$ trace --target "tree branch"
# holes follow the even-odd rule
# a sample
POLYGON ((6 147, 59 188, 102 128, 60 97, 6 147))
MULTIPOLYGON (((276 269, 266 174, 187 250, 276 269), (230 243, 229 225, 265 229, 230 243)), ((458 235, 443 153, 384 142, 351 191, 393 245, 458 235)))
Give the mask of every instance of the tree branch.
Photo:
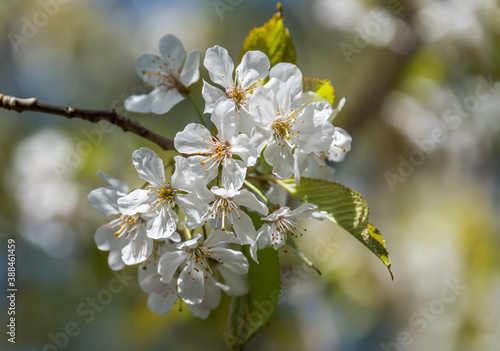
POLYGON ((56 115, 68 118, 78 118, 95 123, 104 120, 110 123, 119 126, 124 132, 132 132, 158 145, 165 150, 175 150, 174 143, 171 139, 166 138, 146 128, 139 123, 117 113, 114 109, 106 110, 92 110, 46 104, 38 102, 36 98, 31 98, 23 99, 11 96, 0 94, 0 107, 9 110, 13 110, 19 113, 26 111, 30 111, 56 115))

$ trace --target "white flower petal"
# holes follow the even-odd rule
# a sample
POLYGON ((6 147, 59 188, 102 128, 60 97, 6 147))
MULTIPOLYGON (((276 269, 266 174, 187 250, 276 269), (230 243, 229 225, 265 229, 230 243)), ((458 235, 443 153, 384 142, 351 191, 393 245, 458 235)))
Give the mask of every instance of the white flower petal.
POLYGON ((148 194, 148 190, 142 189, 136 189, 127 195, 122 197, 118 199, 118 203, 119 207, 121 213, 125 215, 133 215, 139 213, 144 213, 149 212, 150 205, 148 204, 152 201, 152 197, 148 194))
POLYGON ((188 223, 195 223, 199 225, 203 224, 203 219, 208 212, 208 204, 200 200, 195 192, 191 194, 186 194, 182 196, 176 196, 176 202, 182 210, 188 219, 188 223))
POLYGON ((198 50, 192 50, 188 55, 185 63, 180 75, 180 80, 182 84, 186 87, 188 87, 192 84, 199 80, 199 72, 200 54, 198 50))
POLYGON ((281 115, 284 115, 288 113, 290 109, 298 107, 296 103, 300 103, 300 99, 302 94, 302 79, 299 77, 291 77, 286 81, 284 86, 277 92, 276 98, 279 102, 281 115))
POLYGON ((178 152, 186 154, 198 154, 198 152, 205 152, 213 145, 210 143, 211 137, 211 133, 202 124, 191 123, 186 126, 182 132, 178 132, 175 137, 174 140, 175 147, 178 152))
POLYGON ((327 165, 324 159, 315 153, 311 153, 307 154, 299 150, 299 151, 294 154, 295 161, 294 170, 295 180, 298 185, 300 185, 300 177, 304 177, 316 179, 321 179, 329 181, 335 181, 335 170, 327 165))
POLYGON ((216 229, 213 229, 207 239, 205 240, 204 245, 206 247, 210 247, 223 243, 231 243, 240 244, 240 242, 235 236, 233 233, 216 229))
POLYGON ((169 66, 178 71, 181 65, 185 58, 186 53, 184 48, 182 44, 178 38, 171 34, 169 34, 162 37, 159 44, 159 50, 161 54, 169 65, 169 66))
POLYGON ((147 235, 152 239, 165 239, 169 237, 177 230, 178 220, 178 214, 168 205, 164 205, 166 206, 159 207, 157 215, 153 219, 148 222, 147 231, 147 235))
POLYGON ((157 293, 155 292, 150 294, 147 301, 148 308, 153 312, 159 315, 163 315, 169 312, 177 300, 178 296, 176 287, 176 283, 175 281, 168 284, 162 284, 162 290, 157 293))
POLYGON ((167 90, 164 86, 157 86, 149 93, 145 95, 133 95, 127 98, 124 103, 124 106, 128 111, 140 113, 151 113, 154 106, 162 101, 165 97, 167 90))
POLYGON ((213 82, 220 85, 225 88, 227 86, 232 86, 232 76, 234 68, 234 64, 228 53, 226 49, 217 45, 213 47, 208 49, 204 61, 204 65, 209 72, 210 77, 213 82))
POLYGON ((239 189, 242 187, 246 176, 247 168, 244 162, 239 160, 235 160, 231 158, 227 158, 222 171, 222 179, 224 186, 228 188, 239 189))
POLYGON ((251 139, 251 144, 256 148, 257 152, 257 154, 260 154, 263 148, 271 142, 273 137, 273 133, 272 133, 271 129, 260 127, 262 126, 258 126, 253 129, 251 139))
POLYGON ((258 232, 257 243, 259 249, 263 249, 271 247, 271 229, 269 225, 270 224, 264 223, 258 232))
POLYGON ((164 114, 168 112, 174 106, 185 99, 183 95, 176 89, 171 88, 165 91, 161 97, 159 95, 156 100, 152 101, 151 112, 157 114, 164 114))
POLYGON ((157 259, 151 259, 139 265, 138 266, 138 282, 140 287, 144 292, 149 293, 155 290, 158 285, 162 284, 160 279, 161 277, 158 273, 157 259))
POLYGON ((113 250, 109 252, 108 259, 108 264, 111 270, 117 271, 123 269, 125 265, 125 264, 122 259, 121 249, 120 251, 116 250, 113 250))
POLYGON ((199 179, 191 167, 188 160, 181 156, 174 157, 175 163, 175 171, 171 178, 171 184, 174 189, 182 190, 188 192, 193 192, 201 194, 206 193, 208 191, 205 185, 200 183, 199 179))
POLYGON ((198 317, 204 320, 207 318, 211 310, 215 308, 219 305, 221 298, 221 290, 216 284, 213 279, 210 278, 205 281, 205 296, 203 300, 200 304, 186 304, 190 312, 193 316, 198 317))
POLYGON ((269 59, 263 52, 259 51, 247 51, 243 56, 241 62, 236 69, 236 77, 237 83, 242 85, 243 88, 248 88, 259 79, 263 79, 267 77, 269 73, 270 63, 269 59))
POLYGON ((313 217, 317 219, 321 219, 321 216, 318 216, 318 206, 314 204, 306 203, 304 203, 294 210, 289 213, 286 217, 294 221, 296 221, 301 218, 311 218, 313 217))
POLYGON ((157 86, 159 84, 162 73, 166 73, 166 69, 168 66, 167 62, 160 56, 156 54, 149 53, 145 53, 140 55, 137 59, 135 65, 136 71, 139 76, 149 85, 157 86))
POLYGON ((351 148, 352 137, 343 129, 335 126, 335 131, 333 136, 333 140, 329 150, 330 151, 328 159, 331 161, 339 162, 344 160, 347 153, 351 148))
POLYGON ((237 110, 239 111, 238 118, 239 116, 238 123, 239 134, 244 134, 248 136, 251 136, 253 128, 254 128, 259 125, 258 124, 250 114, 248 110, 248 104, 246 109, 241 108, 241 109, 237 110))
POLYGON ((256 242, 257 234, 255 228, 252 221, 248 215, 242 211, 237 211, 239 212, 233 211, 228 215, 232 224, 237 237, 242 244, 248 244, 250 245, 256 242))
POLYGON ((189 270, 189 267, 185 267, 182 271, 179 277, 178 282, 178 292, 180 297, 186 302, 192 304, 200 304, 205 296, 204 285, 204 267, 200 264, 193 263, 193 267, 198 269, 189 270))
POLYGON ((249 103, 249 109, 251 117, 260 125, 263 127, 275 121, 277 109, 273 102, 274 100, 274 92, 266 87, 260 87, 255 90, 249 103))
POLYGON ((217 102, 215 106, 212 114, 211 119, 218 131, 218 135, 219 139, 223 139, 228 142, 233 136, 237 135, 238 115, 234 107, 234 101, 232 100, 222 99, 217 102))
POLYGON ((118 242, 122 241, 116 237, 113 230, 109 225, 105 224, 100 226, 96 231, 94 236, 94 240, 98 249, 104 251, 108 251, 112 249, 114 245, 113 246, 113 241, 118 242))
POLYGON ((299 77, 301 81, 303 76, 299 68, 295 65, 291 63, 279 63, 277 64, 271 68, 269 75, 270 78, 275 78, 283 82, 286 82, 289 78, 294 77, 299 77))
POLYGON ((170 283, 180 264, 186 261, 189 257, 189 253, 185 251, 175 251, 173 252, 167 252, 162 255, 159 261, 158 266, 158 272, 161 276, 161 281, 165 283, 170 283))
POLYGON ((324 123, 315 123, 314 112, 312 104, 308 104, 301 115, 301 125, 295 124, 292 128, 298 137, 294 139, 295 144, 298 145, 303 152, 307 153, 327 150, 330 146, 333 138, 325 132, 325 128, 328 122, 324 123))
POLYGON ((269 80, 264 86, 265 88, 270 90, 273 91, 274 95, 275 97, 277 93, 282 87, 283 87, 286 81, 287 80, 283 81, 282 80, 272 77, 271 76, 269 80))
POLYGON ((238 274, 244 274, 248 273, 248 267, 249 269, 248 261, 244 254, 240 251, 236 251, 220 247, 214 247, 211 249, 213 257, 217 258, 217 261, 221 263, 225 267, 238 274))
POLYGON ((158 156, 158 155, 148 148, 142 147, 134 152, 132 157, 133 163, 140 177, 153 185, 158 186, 162 186, 165 182, 165 178, 164 165, 162 160, 158 156))
POLYGON ((264 157, 267 163, 273 166, 273 173, 279 177, 284 179, 292 176, 293 172, 293 168, 294 162, 292 154, 292 149, 287 146, 282 147, 273 142, 269 144, 264 152, 264 157))
POLYGON ((210 190, 212 193, 216 195, 224 198, 228 198, 230 199, 239 194, 241 192, 237 189, 223 188, 216 187, 218 186, 213 186, 210 190))
MULTIPOLYGON (((205 106, 204 113, 212 113, 214 108, 216 104, 219 99, 228 99, 224 92, 218 88, 211 85, 204 80, 203 81, 202 95, 205 101, 205 106)), ((236 106, 234 100, 230 99, 233 103, 233 109, 236 106)))
POLYGON ((118 206, 117 202, 120 196, 116 190, 100 187, 102 188, 95 189, 90 192, 88 196, 88 199, 92 207, 93 207, 105 215, 109 215, 118 214, 119 212, 118 206))
POLYGON ((202 240, 202 236, 200 233, 196 233, 192 238, 181 243, 177 245, 178 250, 183 250, 188 248, 191 249, 197 248, 200 244, 200 243, 203 239, 202 240))
POLYGON ((251 166, 255 165, 258 156, 257 151, 253 146, 248 136, 244 134, 240 134, 235 138, 231 141, 232 146, 231 149, 231 153, 235 154, 241 157, 247 166, 251 167, 251 166))
POLYGON ((214 166, 217 164, 208 156, 190 156, 187 160, 193 172, 196 176, 199 183, 200 181, 207 184, 217 176, 218 172, 218 167, 214 166))
POLYGON ((234 197, 234 202, 239 206, 244 206, 260 213, 264 215, 268 215, 268 208, 263 202, 259 201, 255 195, 246 189, 242 189, 238 195, 234 197))
POLYGON ((329 117, 332 113, 332 109, 331 105, 327 102, 321 101, 317 101, 319 102, 314 102, 308 105, 314 107, 314 125, 318 126, 322 126, 327 122, 329 117))
POLYGON ((131 240, 127 245, 123 247, 122 252, 122 258, 124 263, 128 265, 133 265, 144 261, 151 255, 153 247, 153 241, 147 237, 144 226, 140 226, 138 230, 138 234, 135 236, 135 240, 131 240))

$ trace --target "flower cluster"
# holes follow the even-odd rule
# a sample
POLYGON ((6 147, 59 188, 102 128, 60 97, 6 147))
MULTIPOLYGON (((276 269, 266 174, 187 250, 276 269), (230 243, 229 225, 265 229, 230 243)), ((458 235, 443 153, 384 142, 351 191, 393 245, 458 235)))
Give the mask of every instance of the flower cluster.
MULTIPOLYGON (((298 67, 289 63, 280 63, 271 68, 269 58, 260 51, 247 51, 237 68, 224 48, 216 46, 207 50, 204 63, 214 86, 204 81, 202 93, 205 103, 205 113, 210 113, 211 129, 196 123, 189 124, 174 137, 175 148, 182 155, 174 157, 174 163, 165 165, 159 156, 148 148, 140 148, 133 153, 132 159, 138 174, 146 183, 142 188, 131 191, 122 182, 99 173, 110 185, 93 190, 89 195, 90 204, 107 216, 113 216, 109 223, 98 228, 94 238, 99 249, 109 251, 109 266, 116 271, 127 265, 139 265, 139 282, 142 289, 149 294, 148 307, 158 314, 166 314, 179 299, 185 303, 193 315, 204 318, 219 304, 222 292, 238 296, 248 294, 247 275, 251 259, 258 265, 258 250, 269 247, 286 249, 287 238, 302 236, 307 230, 297 223, 300 218, 324 218, 315 204, 303 204, 292 210, 283 199, 276 201, 276 190, 271 180, 295 177, 297 184, 302 177, 332 180, 334 175, 331 161, 341 161, 350 149, 351 137, 343 130, 333 126, 331 122, 344 104, 344 99, 334 111, 330 104, 315 93, 302 91, 302 74, 298 67), (241 245, 248 245, 248 256, 242 253, 241 245), (256 229, 256 222, 263 224, 256 229)), ((193 50, 187 57, 180 40, 168 34, 160 42, 160 55, 146 54, 139 57, 136 67, 140 76, 154 88, 148 95, 132 96, 126 101, 127 109, 138 112, 165 113, 189 93, 189 86, 199 79, 199 53, 193 50)))

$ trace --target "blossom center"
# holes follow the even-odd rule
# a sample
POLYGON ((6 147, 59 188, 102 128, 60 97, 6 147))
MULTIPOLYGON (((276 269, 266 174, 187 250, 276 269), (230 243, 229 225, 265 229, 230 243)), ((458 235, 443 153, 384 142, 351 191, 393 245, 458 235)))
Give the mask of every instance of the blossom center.
POLYGON ((283 146, 290 145, 288 146, 293 146, 293 142, 291 140, 292 136, 298 136, 299 131, 294 131, 292 127, 295 123, 296 117, 293 115, 288 115, 284 116, 278 113, 272 126, 274 137, 278 145, 283 146))
POLYGON ((132 241, 134 241, 138 231, 138 229, 141 224, 141 218, 139 214, 129 216, 127 215, 122 215, 117 218, 109 223, 110 231, 116 228, 115 235, 117 239, 125 237, 125 240, 129 240, 130 237, 132 241))
MULTIPOLYGON (((172 189, 169 182, 165 182, 164 185, 158 186, 149 186, 145 187, 150 191, 146 194, 149 195, 151 190, 155 191, 156 199, 154 203, 155 204, 149 203, 150 208, 150 212, 154 212, 152 211, 159 206, 171 205, 172 209, 175 205, 175 196, 177 196, 180 191, 176 189, 172 189)), ((169 210, 169 206, 168 206, 165 209, 167 213, 169 210)))
POLYGON ((271 240, 273 248, 276 250, 280 247, 279 243, 282 242, 285 247, 285 253, 286 251, 286 237, 289 235, 295 237, 303 236, 303 233, 308 230, 297 223, 288 219, 288 218, 281 216, 274 221, 270 223, 271 231, 271 240))
POLYGON ((162 187, 157 193, 159 197, 159 198, 163 200, 163 202, 169 202, 173 200, 178 190, 174 190, 170 188, 166 187, 162 187))
POLYGON ((160 85, 164 86, 168 89, 175 88, 180 84, 180 78, 179 73, 175 70, 171 68, 165 68, 160 64, 159 70, 155 72, 143 71, 141 72, 145 75, 150 79, 151 77, 155 77, 157 81, 156 85, 160 85))
POLYGON ((239 85, 235 86, 233 85, 232 89, 227 89, 226 94, 229 98, 233 99, 238 105, 245 105, 248 99, 246 97, 246 93, 244 89, 239 85))
MULTIPOLYGON (((219 263, 223 264, 222 259, 214 255, 214 251, 210 250, 210 248, 204 247, 197 247, 199 248, 189 249, 187 250, 190 251, 190 256, 186 265, 188 268, 188 274, 191 274, 192 270, 193 270, 199 273, 202 269, 204 272, 204 278, 207 279, 208 277, 207 272, 213 276, 215 275, 210 266, 208 259, 212 259, 219 263)), ((192 279, 195 280, 194 276, 192 279)))
MULTIPOLYGON (((221 197, 216 197, 216 199, 213 203, 209 210, 211 217, 216 219, 216 227, 218 227, 220 222, 221 226, 220 229, 224 231, 226 230, 226 222, 227 216, 232 214, 233 210, 234 211, 238 212, 238 208, 234 202, 227 198, 221 197)), ((240 218, 238 214, 238 220, 240 218)), ((230 226, 233 226, 232 222, 230 226)))
POLYGON ((213 136, 211 142, 212 146, 207 154, 205 155, 210 157, 204 161, 200 161, 200 165, 203 165, 208 162, 212 161, 212 163, 208 169, 205 172, 214 167, 218 167, 221 163, 225 163, 227 158, 231 158, 232 156, 231 151, 230 153, 231 146, 228 142, 223 139, 219 139, 213 136))

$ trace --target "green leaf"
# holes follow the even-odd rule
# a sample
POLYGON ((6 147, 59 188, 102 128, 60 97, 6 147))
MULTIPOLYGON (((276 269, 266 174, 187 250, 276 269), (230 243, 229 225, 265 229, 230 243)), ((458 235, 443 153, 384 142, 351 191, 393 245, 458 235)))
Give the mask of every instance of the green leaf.
POLYGON ((284 26, 282 8, 281 4, 278 4, 278 8, 279 12, 274 14, 272 18, 261 27, 257 27, 251 30, 244 42, 240 55, 240 62, 245 52, 253 50, 259 50, 266 54, 269 58, 271 63, 271 67, 281 62, 287 62, 296 64, 296 52, 290 35, 288 29, 284 26))
POLYGON ((249 291, 247 295, 240 297, 234 296, 231 301, 228 313, 227 327, 226 333, 224 336, 228 350, 241 350, 254 336, 257 331, 268 323, 272 316, 276 307, 281 291, 280 266, 278 252, 272 248, 261 250, 258 251, 259 264, 253 261, 248 251, 248 247, 244 246, 244 252, 248 259, 249 263, 249 271, 248 275, 249 291))
POLYGON ((337 224, 351 234, 375 254, 388 268, 392 278, 391 265, 388 258, 388 252, 386 248, 384 240, 380 232, 372 225, 368 221, 369 210, 366 201, 359 193, 340 184, 323 180, 305 178, 301 178, 300 182, 300 186, 297 186, 293 178, 282 180, 275 181, 293 195, 304 202, 311 203, 318 205, 319 210, 328 212, 326 218, 337 224))
POLYGON ((332 106, 334 102, 334 88, 331 83, 328 79, 321 80, 316 78, 303 78, 303 91, 310 91, 314 92, 323 98, 327 100, 332 106))

